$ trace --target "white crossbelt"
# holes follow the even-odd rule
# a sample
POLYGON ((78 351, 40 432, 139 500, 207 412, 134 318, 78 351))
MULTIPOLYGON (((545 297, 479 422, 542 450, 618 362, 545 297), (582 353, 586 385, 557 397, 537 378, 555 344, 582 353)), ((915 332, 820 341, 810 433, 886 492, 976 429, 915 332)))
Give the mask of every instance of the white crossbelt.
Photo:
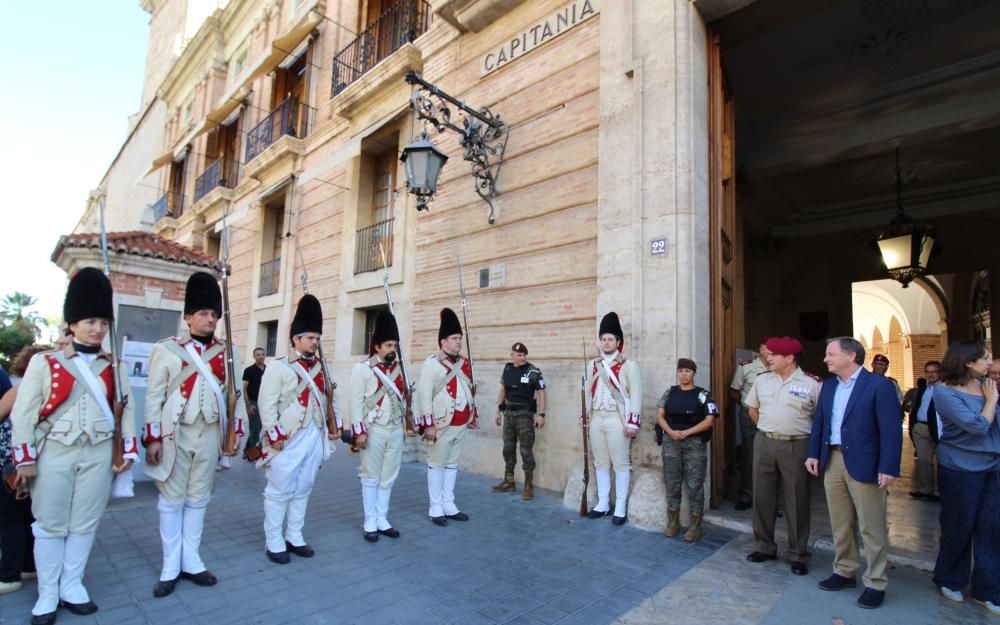
POLYGON ((403 399, 403 394, 398 388, 396 384, 394 384, 382 370, 376 367, 372 367, 372 371, 380 378, 384 385, 392 389, 401 402, 403 399))
POLYGON ((86 384, 91 395, 101 409, 113 429, 115 424, 113 413, 106 396, 93 373, 89 368, 89 364, 84 362, 79 358, 72 358, 67 361, 73 364, 80 378, 82 378, 86 384))
POLYGON ((623 403, 623 416, 627 417, 630 413, 630 400, 623 390, 619 381, 608 364, 606 360, 602 359, 601 363, 607 374, 609 379, 618 392, 622 395, 623 403))
POLYGON ((227 413, 226 402, 222 394, 221 388, 214 374, 210 370, 200 355, 194 347, 192 342, 185 344, 185 348, 191 356, 201 375, 205 378, 204 382, 212 391, 216 398, 219 406, 222 430, 223 432, 227 432, 227 413))
POLYGON ((319 390, 314 381, 306 370, 297 361, 292 364, 298 371, 311 389, 311 393, 315 398, 325 423, 326 415, 325 406, 322 400, 323 395, 319 390))

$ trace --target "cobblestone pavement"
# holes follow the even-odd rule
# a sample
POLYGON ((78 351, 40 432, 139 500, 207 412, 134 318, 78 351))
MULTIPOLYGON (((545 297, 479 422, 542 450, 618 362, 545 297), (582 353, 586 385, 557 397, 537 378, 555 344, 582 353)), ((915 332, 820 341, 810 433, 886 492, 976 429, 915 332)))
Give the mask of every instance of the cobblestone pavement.
MULTIPOLYGON (((102 521, 85 580, 99 613, 81 618, 60 609, 58 621, 65 624, 134 624, 203 623, 212 625, 292 623, 377 625, 512 624, 604 625, 626 615, 735 537, 733 530, 708 527, 703 541, 694 545, 630 527, 613 527, 607 519, 592 522, 561 506, 561 494, 537 489, 534 502, 522 502, 519 494, 492 494, 488 487, 496 480, 460 472, 456 490, 456 502, 472 521, 437 528, 428 521, 425 466, 405 463, 394 489, 389 519, 403 534, 399 539, 382 538, 376 545, 363 541, 360 487, 356 474, 357 459, 339 447, 333 460, 321 469, 308 511, 305 535, 318 554, 310 560, 294 557, 290 565, 278 566, 265 559, 262 526, 263 473, 242 462, 218 476, 207 516, 201 556, 221 581, 214 588, 202 588, 181 580, 173 596, 155 600, 151 591, 160 570, 160 551, 154 490, 149 483, 138 484, 136 498, 114 502, 102 521)), ((22 591, 0 597, 0 624, 26 623, 36 595, 34 582, 28 582, 22 591)))

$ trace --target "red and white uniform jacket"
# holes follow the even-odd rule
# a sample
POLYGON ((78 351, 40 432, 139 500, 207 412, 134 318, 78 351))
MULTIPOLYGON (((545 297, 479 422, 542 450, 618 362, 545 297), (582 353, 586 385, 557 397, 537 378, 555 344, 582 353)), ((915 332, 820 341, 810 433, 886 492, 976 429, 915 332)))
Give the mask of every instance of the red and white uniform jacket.
MULTIPOLYGON (((266 367, 258 395, 258 409, 262 423, 261 437, 262 455, 256 466, 263 467, 282 451, 274 448, 275 443, 290 440, 311 421, 323 432, 326 428, 326 401, 325 396, 327 385, 320 359, 314 358, 311 362, 304 359, 282 357, 275 360, 266 367)), ((339 415, 339 393, 334 391, 334 412, 339 415)))
POLYGON ((399 363, 388 366, 374 355, 366 361, 356 364, 352 371, 350 381, 350 421, 352 430, 355 436, 367 434, 368 425, 375 424, 382 426, 398 426, 402 424, 405 413, 405 402, 406 387, 399 363))
POLYGON ((472 385, 472 374, 470 362, 461 356, 454 360, 444 352, 440 351, 425 360, 421 368, 421 374, 417 386, 414 412, 417 426, 426 427, 462 426, 469 422, 473 415, 475 395, 472 385))
POLYGON ((624 427, 635 431, 639 428, 642 405, 642 391, 641 376, 638 364, 635 360, 629 359, 617 351, 611 358, 597 358, 590 362, 587 386, 590 396, 591 410, 616 411, 621 415, 624 427))
MULTIPOLYGON (((115 398, 113 369, 110 355, 102 351, 91 361, 79 354, 69 345, 64 350, 38 353, 32 358, 19 387, 11 415, 13 460, 15 465, 25 465, 34 463, 43 449, 45 441, 54 440, 66 445, 73 445, 82 439, 84 444, 97 444, 114 437, 114 426, 105 409, 113 410, 115 398), (104 403, 94 398, 94 394, 80 370, 84 366, 93 376, 104 403)), ((138 460, 138 452, 136 438, 134 405, 130 402, 126 404, 122 420, 123 450, 126 459, 138 460)), ((128 396, 130 390, 127 376, 121 375, 122 394, 128 396)))

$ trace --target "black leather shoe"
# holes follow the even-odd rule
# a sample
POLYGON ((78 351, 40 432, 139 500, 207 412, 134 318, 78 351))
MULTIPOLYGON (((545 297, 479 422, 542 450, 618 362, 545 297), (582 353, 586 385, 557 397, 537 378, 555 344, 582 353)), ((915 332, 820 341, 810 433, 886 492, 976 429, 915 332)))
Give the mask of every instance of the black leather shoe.
POLYGON ((435 525, 442 526, 448 526, 448 521, 443 515, 438 517, 430 517, 430 519, 435 525))
POLYGON ((171 594, 174 590, 179 579, 179 576, 171 580, 167 580, 165 581, 161 580, 156 583, 153 590, 153 596, 157 598, 165 597, 171 594))
POLYGON ((448 520, 459 521, 464 522, 469 520, 469 515, 460 511, 456 513, 451 515, 444 515, 448 520))
POLYGON ((373 532, 369 532, 365 531, 364 536, 365 540, 372 543, 378 542, 379 538, 379 534, 377 531, 373 532))
POLYGON ((621 517, 617 516, 613 516, 612 520, 612 524, 616 526, 621 526, 625 524, 627 520, 627 516, 623 516, 621 517))
POLYGON ((286 541, 286 547, 287 551, 300 557, 307 558, 312 558, 315 554, 314 549, 307 544, 300 546, 296 546, 286 541))
POLYGON ((40 615, 32 615, 31 625, 53 625, 56 621, 57 613, 55 611, 40 615))
POLYGON ((828 591, 839 591, 845 588, 855 588, 857 584, 856 578, 846 578, 835 573, 830 575, 827 579, 821 581, 817 584, 820 589, 828 591))
POLYGON ((99 611, 97 606, 94 602, 90 601, 82 603, 73 603, 61 600, 59 602, 59 607, 65 608, 72 613, 78 615, 88 615, 99 611))
POLYGON ((587 518, 592 519, 597 519, 605 517, 611 514, 610 510, 606 511, 597 511, 596 509, 592 509, 587 515, 587 518))
POLYGON ((761 563, 767 561, 776 559, 776 555, 767 554, 758 551, 754 551, 746 556, 746 561, 753 563, 761 563))
POLYGON ((396 529, 391 527, 385 530, 378 530, 378 534, 384 535, 391 538, 397 538, 400 536, 400 532, 396 529))
POLYGON ((881 606, 885 597, 885 591, 880 591, 866 587, 864 591, 857 601, 858 606, 865 609, 874 609, 881 606))
POLYGON ((794 575, 803 576, 808 575, 808 568, 806 564, 802 562, 791 562, 791 571, 794 575))
POLYGON ((735 506, 735 510, 740 511, 747 510, 752 508, 752 503, 748 502, 744 502, 740 501, 735 506))
POLYGON ((201 586, 213 586, 217 584, 218 580, 214 574, 207 570, 197 573, 193 573, 181 572, 180 577, 201 586))
POLYGON ((287 551, 277 552, 272 552, 266 549, 266 554, 268 559, 273 562, 277 564, 288 564, 291 559, 289 554, 287 551))

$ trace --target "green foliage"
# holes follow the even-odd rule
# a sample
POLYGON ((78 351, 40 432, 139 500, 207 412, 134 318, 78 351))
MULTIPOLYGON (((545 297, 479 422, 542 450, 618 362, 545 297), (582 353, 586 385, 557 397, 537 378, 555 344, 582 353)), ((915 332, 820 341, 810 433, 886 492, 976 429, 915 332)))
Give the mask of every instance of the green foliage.
POLYGON ((0 303, 0 365, 7 369, 13 359, 23 347, 33 344, 41 336, 43 328, 48 324, 37 311, 30 310, 38 301, 25 292, 14 292, 5 296, 0 303))
POLYGON ((9 370, 10 365, 15 356, 25 347, 33 344, 35 340, 35 334, 23 324, 13 324, 9 326, 0 327, 0 364, 5 370, 9 370))

